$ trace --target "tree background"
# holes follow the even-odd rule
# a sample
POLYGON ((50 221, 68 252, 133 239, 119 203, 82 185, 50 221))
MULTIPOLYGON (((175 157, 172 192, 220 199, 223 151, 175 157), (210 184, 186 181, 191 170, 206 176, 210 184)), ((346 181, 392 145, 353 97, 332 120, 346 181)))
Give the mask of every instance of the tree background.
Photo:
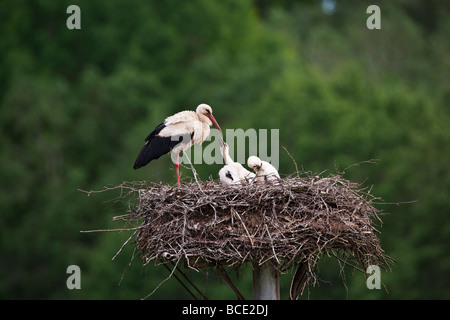
MULTIPOLYGON (((135 172, 132 166, 147 134, 168 115, 206 103, 213 107, 215 116, 222 128, 280 129, 280 142, 304 170, 315 172, 334 172, 363 161, 378 159, 377 164, 362 164, 346 171, 347 179, 373 186, 372 192, 388 203, 415 201, 407 204, 379 206, 384 212, 380 238, 385 252, 397 260, 390 272, 382 272, 383 289, 367 290, 364 276, 327 258, 319 264, 321 283, 303 295, 302 299, 450 299, 450 196, 450 113, 449 109, 450 93, 450 2, 434 0, 362 1, 340 0, 269 1, 265 0, 121 1, 99 0, 93 1, 5 0, 0 3, 0 237, 0 299, 138 299, 148 296, 168 274, 162 267, 146 266, 137 257, 129 264, 134 250, 129 244, 115 260, 111 259, 129 235, 125 232, 83 233, 79 230, 121 228, 110 218, 126 212, 126 204, 112 201, 117 195, 109 192, 88 196, 79 190, 97 190, 126 181, 145 179, 175 184, 175 176, 170 157, 164 157, 135 172), (375 3, 381 8, 381 30, 368 30, 366 7, 375 3), (68 30, 66 8, 73 3, 81 8, 81 30, 68 30), (68 290, 66 268, 73 263, 81 268, 81 290, 68 290)), ((188 271, 210 299, 235 299, 233 292, 212 273, 188 271)), ((181 299, 190 297, 172 278, 160 286, 150 299, 181 299)), ((251 269, 247 267, 233 277, 245 296, 250 297, 252 288, 251 269)), ((201 179, 218 178, 219 165, 196 165, 201 179)), ((284 150, 280 150, 280 174, 295 173, 295 166, 284 150)), ((281 276, 282 298, 287 298, 290 274, 281 276)), ((190 174, 188 169, 181 169, 185 178, 190 174)))

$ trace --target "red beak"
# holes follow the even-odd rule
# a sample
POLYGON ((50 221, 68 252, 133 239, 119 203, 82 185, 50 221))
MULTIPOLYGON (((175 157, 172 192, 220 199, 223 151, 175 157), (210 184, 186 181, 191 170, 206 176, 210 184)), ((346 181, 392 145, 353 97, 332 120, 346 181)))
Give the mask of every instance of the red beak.
POLYGON ((217 122, 212 114, 208 116, 209 118, 217 129, 223 134, 221 129, 217 122))

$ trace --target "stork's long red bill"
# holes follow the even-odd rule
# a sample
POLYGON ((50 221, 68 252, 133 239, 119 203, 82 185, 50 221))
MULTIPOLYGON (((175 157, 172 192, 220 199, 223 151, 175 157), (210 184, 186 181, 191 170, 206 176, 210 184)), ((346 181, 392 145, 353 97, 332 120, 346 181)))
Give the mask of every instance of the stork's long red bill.
POLYGON ((209 118, 217 129, 223 134, 221 129, 219 125, 212 114, 211 114, 208 116, 209 118))

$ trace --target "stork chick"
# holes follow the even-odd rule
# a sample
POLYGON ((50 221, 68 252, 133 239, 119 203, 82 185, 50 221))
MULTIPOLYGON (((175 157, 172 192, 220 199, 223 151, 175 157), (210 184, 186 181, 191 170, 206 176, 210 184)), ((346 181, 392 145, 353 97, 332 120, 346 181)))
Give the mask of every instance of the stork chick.
POLYGON ((250 156, 247 161, 247 165, 251 168, 256 172, 256 181, 274 181, 280 178, 278 171, 268 162, 262 160, 255 156, 250 156))
POLYGON ((220 139, 222 146, 221 151, 225 162, 225 166, 219 171, 219 178, 221 183, 231 185, 242 184, 240 183, 251 182, 255 178, 255 174, 246 169, 239 163, 233 161, 229 154, 229 147, 227 143, 220 139))

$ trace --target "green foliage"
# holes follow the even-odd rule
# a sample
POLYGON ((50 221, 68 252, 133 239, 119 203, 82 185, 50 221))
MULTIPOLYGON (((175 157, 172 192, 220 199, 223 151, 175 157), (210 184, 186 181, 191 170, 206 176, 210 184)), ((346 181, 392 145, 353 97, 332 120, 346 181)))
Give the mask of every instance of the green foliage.
MULTIPOLYGON (((129 180, 145 179, 175 183, 174 170, 169 157, 163 157, 137 172, 131 167, 146 135, 167 116, 184 109, 194 109, 201 102, 210 104, 222 128, 280 129, 280 144, 286 148, 302 169, 315 172, 341 170, 369 159, 378 159, 376 164, 360 164, 344 171, 349 179, 373 187, 372 192, 387 202, 415 202, 399 205, 379 205, 385 212, 380 237, 386 252, 397 260, 391 272, 382 272, 382 280, 387 290, 367 290, 364 275, 327 258, 320 263, 321 286, 309 290, 303 299, 379 299, 449 298, 450 273, 449 242, 450 183, 449 78, 450 71, 449 4, 441 1, 381 1, 382 30, 367 30, 366 25, 368 1, 336 1, 335 13, 325 15, 318 1, 206 1, 75 1, 81 8, 82 30, 66 29, 66 9, 72 1, 3 1, 0 5, 0 163, 1 185, 0 199, 1 271, 0 298, 137 299, 145 297, 163 282, 152 298, 191 298, 174 279, 164 282, 169 273, 160 266, 144 266, 136 254, 130 244, 111 262, 112 258, 129 237, 127 233, 80 233, 81 230, 121 228, 110 219, 125 212, 127 203, 109 201, 119 195, 110 192, 87 195, 79 190, 97 190, 129 180), (82 272, 82 290, 68 290, 65 285, 67 265, 78 264, 82 272)), ((187 270, 211 299, 235 298, 233 292, 212 272, 187 270)), ((230 273, 246 297, 251 297, 251 269, 247 265, 240 274, 230 273)), ((296 172, 292 159, 280 148, 280 172, 287 175, 296 172)), ((217 178, 218 165, 196 165, 201 179, 217 178)), ((282 298, 286 298, 291 274, 282 276, 282 298)), ((191 174, 189 168, 182 168, 183 177, 191 174)))

